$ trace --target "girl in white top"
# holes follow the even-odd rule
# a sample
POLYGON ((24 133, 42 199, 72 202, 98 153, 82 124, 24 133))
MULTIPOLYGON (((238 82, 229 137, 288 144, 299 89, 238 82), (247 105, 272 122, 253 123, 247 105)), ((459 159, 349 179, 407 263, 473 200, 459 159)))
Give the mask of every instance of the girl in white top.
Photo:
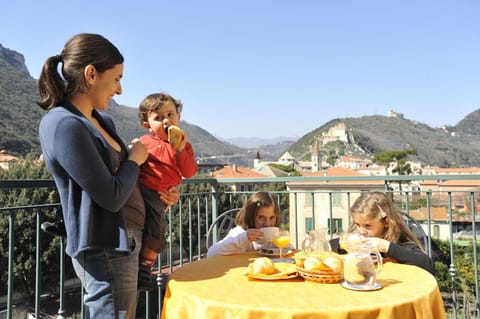
POLYGON ((265 227, 280 227, 281 216, 279 207, 277 203, 268 192, 258 192, 250 196, 250 197, 236 216, 236 227, 230 230, 225 238, 209 247, 207 253, 207 257, 211 257, 217 255, 228 255, 242 253, 260 249, 261 245, 255 243, 263 234, 260 228, 265 227))

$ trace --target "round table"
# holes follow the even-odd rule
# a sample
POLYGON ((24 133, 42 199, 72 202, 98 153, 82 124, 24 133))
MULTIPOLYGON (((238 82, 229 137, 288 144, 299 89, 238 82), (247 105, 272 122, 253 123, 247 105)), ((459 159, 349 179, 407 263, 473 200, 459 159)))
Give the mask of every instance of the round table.
POLYGON ((390 262, 386 262, 376 281, 382 285, 381 289, 374 291, 354 291, 343 288, 340 283, 329 284, 307 281, 300 277, 286 280, 252 280, 245 276, 248 264, 261 255, 255 253, 221 256, 204 259, 183 265, 172 273, 168 282, 163 306, 162 317, 167 319, 180 318, 210 319, 241 318, 276 318, 299 318, 345 319, 349 318, 364 319, 380 318, 391 319, 415 318, 419 319, 446 318, 443 301, 435 278, 428 272, 418 267, 390 262))

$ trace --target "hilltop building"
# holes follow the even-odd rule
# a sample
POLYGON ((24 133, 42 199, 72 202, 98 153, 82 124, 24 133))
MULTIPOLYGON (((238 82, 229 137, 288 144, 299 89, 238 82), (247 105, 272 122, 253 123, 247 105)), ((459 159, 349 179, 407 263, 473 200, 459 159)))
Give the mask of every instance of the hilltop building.
POLYGON ((328 132, 323 132, 322 135, 322 145, 324 145, 330 142, 334 142, 339 141, 346 143, 350 142, 349 141, 348 135, 346 129, 346 127, 344 123, 339 123, 329 128, 328 132))
POLYGON ((404 115, 405 114, 396 112, 393 110, 389 110, 387 116, 388 117, 392 117, 397 118, 404 119, 404 115))

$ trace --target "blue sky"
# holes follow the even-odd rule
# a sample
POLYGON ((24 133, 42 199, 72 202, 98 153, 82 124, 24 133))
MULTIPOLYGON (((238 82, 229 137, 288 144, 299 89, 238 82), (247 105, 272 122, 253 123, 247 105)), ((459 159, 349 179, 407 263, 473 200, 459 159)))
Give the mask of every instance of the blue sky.
POLYGON ((149 93, 166 91, 184 102, 183 119, 221 137, 256 137, 301 136, 336 118, 386 115, 389 109, 402 113, 406 118, 419 121, 435 127, 445 124, 454 125, 480 106, 480 1, 474 0, 406 0, 398 1, 372 0, 285 1, 281 0, 203 1, 125 1, 99 1, 87 0, 55 1, 18 0, 2 3, 0 17, 0 45, 24 54, 31 76, 38 78, 41 67, 47 57, 60 53, 66 40, 78 32, 102 33, 117 46, 125 57, 123 85, 123 94, 114 98, 118 103, 134 107, 149 93))

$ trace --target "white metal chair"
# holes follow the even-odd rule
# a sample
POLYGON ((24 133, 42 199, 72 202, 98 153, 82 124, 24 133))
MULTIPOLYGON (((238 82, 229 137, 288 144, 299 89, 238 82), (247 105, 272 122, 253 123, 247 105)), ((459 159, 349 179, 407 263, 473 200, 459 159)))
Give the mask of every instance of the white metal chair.
POLYGON ((224 238, 228 234, 229 230, 235 227, 235 218, 237 214, 240 210, 240 208, 235 208, 226 211, 222 213, 213 221, 208 230, 206 236, 206 241, 205 246, 207 250, 213 243, 214 243, 224 238), (213 235, 216 234, 216 236, 213 235))

